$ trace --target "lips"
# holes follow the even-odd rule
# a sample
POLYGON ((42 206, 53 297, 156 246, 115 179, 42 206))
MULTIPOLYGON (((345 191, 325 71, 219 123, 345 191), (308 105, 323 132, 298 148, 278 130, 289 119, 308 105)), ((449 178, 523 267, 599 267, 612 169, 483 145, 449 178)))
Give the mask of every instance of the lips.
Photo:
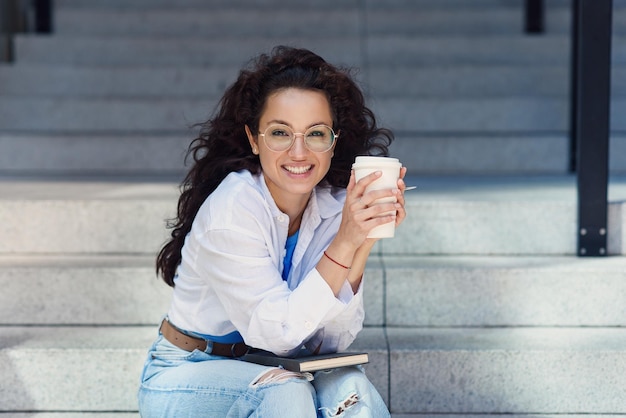
POLYGON ((305 166, 283 166, 284 169, 293 174, 303 174, 311 170, 312 166, 313 165, 309 165, 305 166))

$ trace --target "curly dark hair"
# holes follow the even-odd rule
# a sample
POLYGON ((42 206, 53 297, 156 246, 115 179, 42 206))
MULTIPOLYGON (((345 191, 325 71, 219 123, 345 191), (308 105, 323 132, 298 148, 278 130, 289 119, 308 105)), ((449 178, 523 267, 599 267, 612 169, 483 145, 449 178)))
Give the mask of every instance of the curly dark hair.
POLYGON ((181 260, 181 251, 186 236, 201 205, 229 173, 244 170, 257 174, 261 169, 259 158, 252 153, 245 130, 246 124, 252 132, 258 132, 259 121, 268 96, 281 89, 294 88, 321 91, 328 97, 333 117, 333 130, 342 132, 337 142, 329 171, 321 182, 328 186, 345 188, 348 183, 352 164, 356 155, 388 155, 388 147, 393 139, 393 133, 387 129, 377 127, 373 112, 365 105, 364 96, 352 77, 351 70, 333 66, 311 51, 278 45, 270 54, 261 54, 239 73, 237 80, 228 88, 219 103, 214 117, 200 125, 199 135, 190 144, 186 159, 193 158, 193 165, 181 184, 181 195, 178 202, 177 217, 168 222, 168 228, 172 229, 171 238, 159 252, 156 262, 156 269, 166 283, 173 287, 176 270, 181 260))

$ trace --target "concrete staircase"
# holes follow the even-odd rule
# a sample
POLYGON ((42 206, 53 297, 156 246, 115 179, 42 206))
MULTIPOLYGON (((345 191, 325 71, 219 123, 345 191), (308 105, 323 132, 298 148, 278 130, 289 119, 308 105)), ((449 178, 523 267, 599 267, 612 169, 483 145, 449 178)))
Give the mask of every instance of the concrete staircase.
POLYGON ((505 0, 414 0, 291 1, 287 6, 276 0, 56 0, 56 33, 49 37, 22 35, 16 41, 17 63, 0 67, 0 237, 0 416, 50 418, 136 416, 136 393, 141 365, 169 299, 169 288, 154 278, 154 255, 166 238, 165 220, 174 214, 184 151, 193 135, 188 127, 208 117, 222 91, 249 57, 280 42, 313 48, 331 61, 361 67, 359 77, 382 123, 395 129, 398 139, 392 150, 410 169, 409 183, 419 188, 407 194, 409 217, 395 239, 381 241, 368 267, 366 328, 352 347, 372 353, 367 371, 397 418, 456 415, 479 416, 625 415, 626 411, 626 206, 626 80, 626 1, 615 0, 614 74, 608 258, 576 258, 576 181, 568 172, 567 112, 569 1, 547 1, 547 34, 537 37, 522 34, 522 1, 505 0))

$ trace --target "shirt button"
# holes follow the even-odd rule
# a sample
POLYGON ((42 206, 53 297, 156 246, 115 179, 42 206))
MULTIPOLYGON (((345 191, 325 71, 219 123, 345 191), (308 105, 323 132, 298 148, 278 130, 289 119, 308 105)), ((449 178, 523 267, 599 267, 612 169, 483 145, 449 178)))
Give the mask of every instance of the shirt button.
POLYGON ((313 327, 311 322, 309 321, 305 321, 304 324, 305 329, 307 330, 311 330, 313 327))
POLYGON ((279 215, 278 217, 278 221, 280 222, 284 222, 285 221, 285 217, 283 215, 279 215))

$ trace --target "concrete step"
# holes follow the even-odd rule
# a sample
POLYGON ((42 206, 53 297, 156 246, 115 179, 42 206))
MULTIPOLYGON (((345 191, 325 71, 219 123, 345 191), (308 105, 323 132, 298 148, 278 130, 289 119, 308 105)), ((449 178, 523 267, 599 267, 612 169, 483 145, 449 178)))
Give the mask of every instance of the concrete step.
POLYGON ((55 14, 55 34, 63 36, 146 37, 188 37, 192 34, 197 38, 231 36, 244 38, 261 36, 266 37, 311 37, 322 38, 348 36, 356 36, 360 31, 360 12, 358 8, 329 8, 323 4, 307 12, 305 23, 302 19, 301 9, 287 8, 255 10, 232 7, 216 9, 212 8, 179 8, 161 9, 150 7, 140 10, 102 10, 60 9, 55 14))
MULTIPOLYGON (((417 190, 406 193, 408 217, 394 239, 382 240, 380 244, 385 255, 570 255, 576 253, 577 227, 575 178, 568 176, 508 176, 480 177, 407 177, 407 183, 418 186, 417 190)), ((22 181, 8 180, 0 183, 0 212, 4 221, 0 225, 0 235, 12 237, 0 242, 0 253, 20 254, 155 254, 166 239, 165 220, 174 216, 178 194, 176 183, 146 183, 127 181, 39 181, 26 179, 22 181)), ((626 211, 624 205, 626 194, 626 178, 614 175, 611 180, 609 194, 608 254, 626 254, 626 211)))
MULTIPOLYGON (((94 68, 63 66, 50 67, 17 63, 10 66, 0 66, 0 82, 3 86, 0 96, 38 97, 152 97, 219 98, 229 84, 235 81, 239 68, 235 66, 211 68, 94 68)), ((553 67, 541 67, 528 69, 509 67, 426 68, 422 70, 410 67, 398 68, 376 68, 360 70, 357 79, 364 89, 372 91, 378 97, 392 96, 399 97, 446 97, 518 95, 530 95, 566 97, 568 91, 567 68, 553 67)), ((626 70, 621 68, 615 68, 614 93, 626 93, 621 77, 626 70)))
MULTIPOLYGON (((396 7, 388 2, 370 5, 366 10, 366 22, 369 35, 394 34, 404 34, 417 37, 426 36, 445 36, 458 35, 463 36, 490 35, 494 36, 507 35, 518 35, 524 33, 524 5, 513 1, 514 8, 504 3, 488 7, 473 7, 471 2, 459 4, 455 7, 450 7, 450 2, 442 1, 440 7, 424 7, 416 3, 402 2, 402 6, 396 7)), ((539 35, 529 35, 540 37, 550 34, 570 35, 572 13, 570 4, 550 2, 544 2, 544 33, 539 35)), ((626 33, 626 2, 620 0, 614 1, 613 14, 613 34, 622 36, 626 33)))
MULTIPOLYGON (((475 0, 471 2, 464 0, 392 0, 382 4, 376 0, 368 0, 361 2, 354 0, 346 0, 338 5, 332 0, 323 0, 313 3, 302 0, 296 0, 286 3, 280 0, 264 0, 260 1, 248 0, 122 0, 57 0, 55 3, 59 9, 87 8, 92 9, 102 9, 106 10, 113 9, 130 10, 147 7, 164 8, 210 8, 221 9, 227 7, 240 7, 245 6, 257 9, 262 9, 279 7, 292 8, 300 8, 328 6, 338 7, 354 7, 358 5, 374 10, 381 9, 386 9, 445 10, 467 10, 491 8, 522 10, 523 4, 522 0, 475 0)), ((553 0, 545 6, 551 8, 565 8, 570 4, 568 0, 553 0)), ((624 0, 615 0, 615 4, 619 5, 624 0)))
MULTIPOLYGON (((377 113, 379 121, 397 131, 409 132, 413 131, 437 133, 450 132, 466 133, 489 132, 505 132, 514 134, 522 132, 567 132, 569 124, 569 104, 566 100, 554 98, 511 97, 509 98, 474 98, 444 99, 430 98, 426 99, 394 98, 374 99, 371 107, 377 113)), ((620 116, 626 113, 626 100, 618 97, 611 100, 611 131, 626 131, 626 120, 620 116)))
POLYGON ((390 346, 390 406, 393 413, 455 414, 459 413, 484 414, 602 414, 623 413, 626 409, 626 401, 620 392, 626 381, 626 331, 622 328, 528 328, 418 329, 391 328, 386 330, 390 346))
POLYGON ((239 38, 204 39, 194 38, 176 38, 154 39, 149 37, 143 38, 122 38, 51 36, 17 35, 15 39, 15 49, 16 61, 23 63, 34 63, 50 65, 107 67, 124 66, 160 66, 181 68, 192 66, 211 67, 229 65, 242 66, 255 56, 264 51, 269 51, 278 44, 287 44, 311 49, 317 52, 330 62, 340 65, 361 66, 362 53, 358 36, 344 36, 337 38, 298 38, 293 36, 268 38, 254 37, 243 41, 239 38))
POLYGON ((332 9, 353 8, 359 4, 358 0, 347 0, 337 4, 332 0, 323 0, 313 3, 306 0, 294 0, 286 3, 282 0, 264 0, 260 1, 248 0, 132 0, 57 0, 54 5, 60 10, 67 9, 87 9, 92 10, 96 9, 109 10, 142 10, 152 8, 180 9, 191 8, 198 10, 233 8, 251 8, 258 10, 281 8, 288 8, 304 10, 314 9, 325 6, 332 9))
MULTIPOLYGON (((498 173, 506 175, 562 175, 569 172, 570 139, 566 133, 490 134, 439 133, 415 134, 396 131, 396 140, 391 147, 391 154, 398 156, 404 156, 405 164, 411 173, 437 176, 444 175, 458 175, 464 173, 468 175, 494 175, 498 173)), ((609 168, 612 173, 626 173, 626 135, 619 133, 612 133, 610 140, 609 168)))
POLYGON ((136 396, 140 373, 147 350, 156 334, 156 327, 32 327, 2 326, 0 330, 0 358, 0 370, 3 377, 0 381, 0 392, 2 396, 1 410, 15 412, 37 411, 42 412, 109 411, 132 412, 137 410, 136 396))
POLYGON ((148 98, 156 99, 165 97, 174 98, 219 98, 230 84, 235 81, 239 70, 238 66, 228 66, 217 68, 150 68, 146 67, 130 68, 102 68, 86 67, 25 65, 18 63, 14 65, 0 66, 0 82, 3 88, 0 94, 6 101, 6 96, 33 97, 57 97, 148 98))
MULTIPOLYGON (((418 6, 407 5, 400 8, 388 7, 382 6, 368 8, 366 14, 368 34, 373 35, 404 34, 418 37, 427 36, 463 36, 490 35, 494 36, 507 35, 519 35, 524 33, 524 18, 523 7, 508 7, 502 4, 495 7, 472 8, 472 6, 465 7, 461 5, 453 9, 448 6, 443 5, 439 8, 425 8, 418 6)), ((552 7, 552 3, 547 3, 545 17, 545 34, 569 34, 571 19, 571 13, 569 8, 561 6, 552 7)), ((621 15, 615 19, 622 22, 621 15)))
POLYGON ((207 120, 217 104, 217 100, 172 98, 163 97, 158 99, 140 98, 135 99, 113 98, 16 98, 0 101, 0 125, 5 132, 16 131, 26 133, 85 133, 96 134, 129 133, 146 135, 151 133, 164 134, 180 133, 196 124, 207 120))
MULTIPOLYGON (((523 0, 474 0, 470 2, 463 0, 390 0, 383 3, 377 0, 367 0, 363 2, 355 0, 347 0, 338 4, 332 0, 320 0, 314 3, 303 0, 293 0, 287 3, 281 0, 265 0, 259 1, 249 0, 108 0, 55 0, 55 6, 60 10, 70 9, 133 10, 151 8, 181 9, 192 8, 197 10, 208 9, 241 8, 251 8, 257 10, 271 9, 277 7, 291 9, 304 9, 324 7, 347 8, 362 7, 371 11, 388 10, 439 11, 443 10, 458 11, 489 10, 493 9, 518 11, 522 13, 524 5, 523 0)), ((568 0, 552 0, 544 5, 547 11, 556 11, 569 8, 572 3, 568 0)), ((614 9, 618 10, 626 6, 626 2, 622 0, 613 0, 614 9)))
MULTIPOLYGON (((193 136, 193 131, 168 134, 149 133, 127 134, 86 133, 63 134, 48 134, 42 132, 33 134, 15 133, 0 133, 0 150, 8 150, 0 153, 0 170, 3 175, 61 176, 74 175, 143 176, 167 176, 181 179, 188 167, 184 166, 184 154, 193 136)), ((411 173, 418 174, 468 173, 481 174, 503 173, 508 174, 563 174, 567 172, 569 163, 569 141, 565 134, 492 135, 482 134, 462 136, 456 133, 433 135, 398 132, 396 140, 391 147, 392 154, 404 156, 404 163, 411 173)), ((615 172, 626 171, 625 152, 621 152, 626 145, 626 136, 614 134, 611 141, 611 170, 615 172)))
POLYGON ((44 132, 30 134, 26 133, 0 133, 0 171, 2 175, 30 175, 41 176, 76 175, 82 177, 86 175, 109 176, 114 179, 120 176, 131 175, 138 178, 148 174, 151 178, 164 176, 168 178, 181 178, 188 169, 184 162, 184 155, 196 132, 182 131, 178 133, 164 134, 156 133, 114 134, 85 132, 48 134, 44 132))
MULTIPOLYGON (((478 328, 472 329, 386 328, 365 328, 351 349, 369 351, 371 363, 366 366, 366 371, 395 414, 526 414, 605 414, 626 413, 626 403, 620 391, 626 383, 626 330, 619 328, 478 328)), ((1 407, 3 411, 118 411, 126 413, 136 411, 136 394, 138 379, 147 348, 155 335, 155 327, 0 327, 1 390, 6 396, 1 407)))
MULTIPOLYGON (((529 175, 536 174, 540 175, 551 174, 562 175, 569 172, 569 138, 565 133, 491 134, 435 133, 425 133, 396 132, 396 139, 391 146, 391 154, 403 157, 404 163, 410 173, 429 175, 456 175, 463 173, 470 175, 493 175, 497 173, 508 175, 522 174, 529 175)), ((626 142, 621 135, 612 135, 611 144, 616 144, 610 150, 617 150, 611 153, 611 167, 614 172, 626 171, 626 164, 618 151, 626 142)))
POLYGON ((74 256, 70 255, 44 256, 2 255, 0 259, 0 282, 5 289, 0 296, 0 325, 156 325, 167 311, 171 294, 170 287, 156 277, 154 263, 156 257, 121 255, 74 256))
MULTIPOLYGON (((466 36, 427 38, 418 38, 408 35, 389 35, 371 36, 364 40, 356 33, 352 36, 344 36, 331 38, 286 36, 266 37, 255 37, 242 42, 240 38, 225 36, 221 39, 177 38, 156 39, 148 37, 121 38, 18 35, 15 39, 16 60, 23 63, 35 63, 56 65, 107 66, 135 65, 194 66, 241 65, 260 52, 282 43, 312 49, 336 64, 364 67, 364 59, 368 65, 391 67, 408 64, 420 66, 437 65, 548 65, 567 66, 569 62, 570 41, 568 36, 547 35, 542 37, 514 36, 466 36)), ((613 64, 626 64, 626 44, 621 37, 615 37, 613 44, 613 64)))
MULTIPOLYGON (((168 134, 149 133, 127 134, 86 133, 63 134, 48 134, 42 132, 33 134, 15 133, 0 133, 0 150, 8 150, 0 153, 0 171, 2 175, 32 176, 103 175, 118 177, 122 175, 131 176, 165 176, 181 178, 188 168, 184 164, 184 154, 193 136, 193 131, 168 134)), ((492 135, 482 134, 462 136, 456 133, 433 135, 398 132, 396 140, 391 147, 392 154, 404 156, 404 165, 414 174, 472 173, 477 174, 566 174, 569 166, 569 141, 565 134, 492 135)), ((614 134, 611 140, 611 171, 616 172, 626 172, 625 152, 626 136, 614 134)))
MULTIPOLYGON (((163 133, 180 132, 208 119, 217 104, 217 100, 205 99, 161 98, 157 99, 85 98, 46 98, 16 97, 0 101, 0 125, 3 131, 78 133, 82 132, 99 133, 122 132, 144 133, 152 132, 163 133)), ((487 133, 554 132, 565 133, 568 129, 568 101, 556 98, 516 97, 464 98, 452 99, 426 98, 422 99, 402 98, 387 98, 373 99, 370 105, 382 125, 399 132, 442 133, 487 133)), ((612 99, 611 126, 612 131, 626 131, 626 119, 619 116, 626 113, 626 97, 612 99)))
MULTIPOLYGON (((279 8, 251 2, 242 11, 242 6, 225 5, 209 7, 205 4, 192 7, 183 5, 153 4, 142 7, 99 7, 95 8, 60 6, 55 13, 55 26, 57 34, 113 36, 186 36, 192 31, 199 36, 222 36, 226 34, 234 36, 273 35, 297 35, 330 36, 354 33, 365 27, 368 35, 399 33, 415 36, 470 35, 518 35, 524 33, 524 18, 523 5, 519 3, 514 8, 503 4, 490 7, 464 7, 460 5, 455 8, 445 5, 438 7, 417 4, 389 7, 388 1, 383 8, 377 4, 365 5, 348 1, 341 9, 329 8, 327 3, 307 4, 307 25, 302 25, 298 16, 302 8, 282 3, 279 8), (262 22, 281 21, 282 25, 262 24, 262 22)), ((545 33, 570 35, 572 11, 568 5, 549 2, 545 7, 545 33)), ((626 30, 626 8, 617 1, 614 8, 613 27, 615 35, 623 35, 626 30)))
MULTIPOLYGON (((456 65, 452 67, 446 66, 421 67, 408 65, 404 66, 399 65, 393 68, 372 66, 364 72, 367 90, 372 97, 379 98, 399 97, 416 98, 452 98, 475 97, 491 98, 496 97, 554 97, 567 99, 570 89, 569 66, 551 66, 537 65, 526 67, 522 66, 504 65, 483 66, 479 65, 471 66, 456 65)), ((626 66, 614 65, 612 71, 611 87, 613 99, 626 95, 626 66)))
MULTIPOLYGON (((390 254, 524 255, 559 255, 576 253, 577 208, 575 178, 566 176, 534 176, 454 177, 420 177, 408 179, 408 183, 418 185, 418 192, 407 195, 407 209, 408 215, 403 228, 399 228, 394 239, 381 241, 383 253, 390 254)), ((608 254, 624 254, 624 229, 620 225, 624 223, 623 198, 625 192, 622 178, 614 177, 609 188, 609 201, 608 254)))
MULTIPOLYGON (((334 36, 358 33, 361 27, 366 27, 368 34, 404 33, 419 36, 436 34, 440 35, 517 34, 523 33, 523 15, 520 10, 499 8, 466 10, 459 13, 446 10, 423 11, 417 10, 409 14, 405 9, 396 11, 377 10, 373 11, 364 10, 356 5, 354 9, 330 10, 324 4, 315 9, 307 11, 307 24, 298 18, 300 9, 282 8, 275 10, 260 10, 235 8, 215 9, 202 9, 174 8, 168 9, 150 8, 142 10, 118 10, 60 9, 55 14, 55 33, 64 35, 133 36, 188 36, 191 32, 198 36, 221 36, 225 34, 244 37, 261 35, 284 36, 334 36), (280 20, 280 25, 271 24, 280 20)), ((569 33, 571 13, 568 9, 562 8, 546 14, 549 33, 569 33)), ((622 21, 621 16, 617 15, 615 20, 622 21)))
POLYGON ((178 194, 177 184, 168 182, 159 183, 155 182, 142 183, 123 181, 38 181, 9 179, 2 182, 0 197, 0 212, 5 220, 3 232, 14 238, 6 242, 0 253, 69 254, 155 254, 167 238, 166 221, 175 215, 178 194))
MULTIPOLYGON (((3 377, 0 381, 0 392, 4 401, 0 404, 0 412, 37 411, 89 411, 96 412, 119 411, 125 413, 137 411, 136 395, 142 366, 148 349, 156 335, 157 326, 143 327, 64 327, 60 326, 36 327, 0 326, 0 372, 3 377)), ((365 367, 371 372, 372 381, 386 398, 388 393, 388 357, 383 330, 379 328, 371 328, 363 331, 352 348, 356 350, 367 350, 370 354, 370 364, 365 367)))
MULTIPOLYGON (((486 66, 497 65, 550 65, 565 66, 569 65, 570 45, 570 37, 550 35, 540 37, 518 36, 502 36, 498 37, 482 36, 448 37, 425 39, 416 38, 409 35, 391 35, 371 36, 367 43, 367 56, 371 57, 370 62, 376 62, 380 65, 405 65, 409 64, 422 66, 437 65, 482 65, 486 66)), ((614 37, 612 52, 612 63, 617 64, 622 64, 626 61, 625 42, 619 37, 614 37)))
MULTIPOLYGON (((220 98, 229 84, 235 81, 239 68, 233 65, 216 68, 148 68, 144 67, 122 68, 103 68, 60 66, 50 67, 17 63, 13 65, 0 66, 0 83, 3 87, 0 98, 16 96, 29 97, 141 98, 220 98)), ((356 77, 367 95, 378 98, 442 98, 487 97, 549 97, 567 100, 569 89, 569 69, 565 67, 541 66, 526 68, 507 66, 430 67, 424 68, 407 66, 394 68, 378 67, 360 70, 356 77)), ((612 97, 626 97, 626 66, 615 66, 612 75, 612 97)))
MULTIPOLYGON (((109 255, 103 254, 82 256, 74 255, 5 255, 0 255, 0 284, 5 289, 0 295, 0 325, 64 325, 68 326, 111 325, 157 325, 169 308, 171 289, 155 273, 155 255, 109 255)), ((368 288, 365 295, 365 304, 367 308, 366 326, 380 326, 384 323, 383 300, 384 289, 382 264, 373 256, 368 265, 368 288)))
POLYGON ((417 257, 402 257, 384 256, 384 323, 392 327, 621 327, 626 326, 626 309, 623 302, 626 297, 626 257, 584 258, 555 256, 515 257, 482 256, 474 257, 461 256, 417 257))
MULTIPOLYGON (((427 327, 496 327, 500 326, 545 327, 621 327, 626 326, 626 312, 623 301, 626 296, 626 257, 584 258, 556 256, 512 257, 482 256, 422 256, 384 256, 371 258, 367 269, 365 298, 366 326, 427 327)), ((0 325, 63 325, 67 326, 114 325, 156 325, 169 308, 170 288, 155 276, 154 256, 102 255, 91 256, 61 255, 52 256, 12 255, 0 255, 0 284, 5 291, 0 296, 0 325)))

